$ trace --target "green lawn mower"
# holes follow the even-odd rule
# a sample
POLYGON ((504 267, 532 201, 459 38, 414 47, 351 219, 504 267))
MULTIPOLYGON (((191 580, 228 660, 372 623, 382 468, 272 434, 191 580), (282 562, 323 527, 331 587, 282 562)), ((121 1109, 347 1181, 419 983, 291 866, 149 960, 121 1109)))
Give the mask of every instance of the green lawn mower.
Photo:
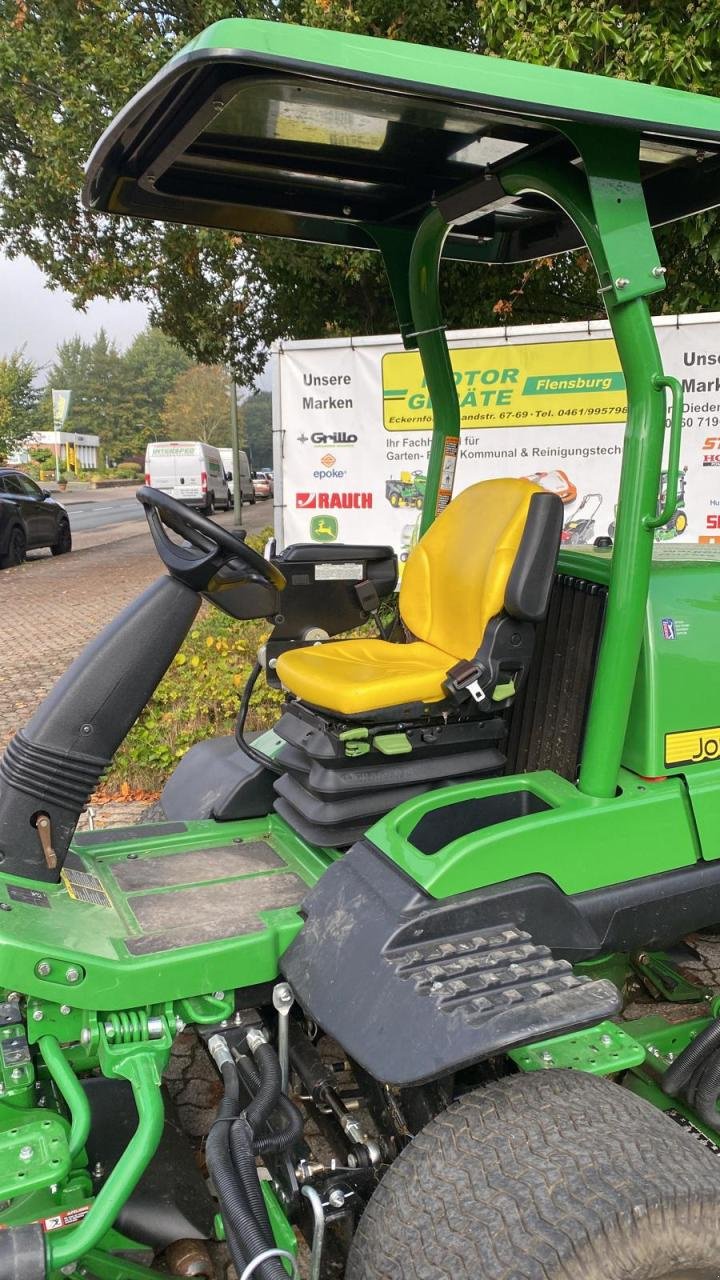
POLYGON ((149 487, 138 492, 166 573, 93 641, 10 744, 0 765, 0 1275, 5 1280, 151 1280, 156 1273, 210 1274, 202 1243, 224 1239, 239 1280, 299 1276, 299 1236, 314 1280, 709 1280, 720 1275, 720 995, 683 977, 676 955, 683 938, 720 920, 720 682, 717 661, 720 572, 717 548, 652 547, 677 508, 682 387, 664 374, 647 302, 665 286, 651 228, 720 205, 720 103, 697 95, 468 54, 261 21, 225 20, 208 29, 161 71, 111 123, 90 160, 83 200, 92 213, 179 222, 381 253, 407 349, 419 351, 435 421, 419 538, 406 560, 394 621, 387 622, 398 568, 391 547, 311 543, 259 555, 239 536, 149 487), (628 390, 628 411, 614 548, 561 547, 562 499, 524 477, 485 481, 452 498, 460 415, 437 287, 442 259, 494 264, 550 257, 585 245, 594 261, 628 390), (266 618, 272 628, 241 702, 236 735, 199 744, 183 758, 162 794, 163 821, 77 835, 77 821, 103 771, 178 650, 204 598, 237 619, 266 618), (197 1166, 162 1084, 176 1037, 190 1027, 217 1068, 218 1105, 197 1166), (243 730, 253 684, 263 673, 287 692, 276 728, 248 743, 243 730), (625 995, 639 979, 658 997, 651 1017, 622 1018, 625 995), (672 404, 667 459, 663 462, 667 394, 672 404), (661 470, 669 472, 662 511, 656 509, 661 470))
POLYGON ((411 473, 406 471, 400 473, 399 479, 392 478, 386 481, 386 498, 393 507, 406 507, 411 506, 422 510, 427 479, 424 473, 417 471, 411 473))

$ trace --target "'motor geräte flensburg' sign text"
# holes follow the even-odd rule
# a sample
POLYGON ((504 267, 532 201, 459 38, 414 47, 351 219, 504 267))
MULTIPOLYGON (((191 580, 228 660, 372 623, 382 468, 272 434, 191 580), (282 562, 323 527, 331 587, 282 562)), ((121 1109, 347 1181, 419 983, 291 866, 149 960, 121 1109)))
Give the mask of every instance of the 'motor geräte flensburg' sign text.
MULTIPOLYGON (((418 355, 393 338, 356 338, 284 344, 277 355, 274 403, 277 472, 282 474, 278 535, 285 544, 296 541, 392 543, 404 560, 414 543, 424 492, 433 410, 418 355)), ((448 335, 462 421, 455 493, 483 478, 526 475, 561 495, 565 508, 565 541, 578 544, 613 534, 627 401, 624 379, 607 323, 470 331, 448 335)), ((686 397, 676 516, 657 536, 667 540, 720 543, 720 314, 662 318, 654 322, 666 372, 681 379, 686 397)))

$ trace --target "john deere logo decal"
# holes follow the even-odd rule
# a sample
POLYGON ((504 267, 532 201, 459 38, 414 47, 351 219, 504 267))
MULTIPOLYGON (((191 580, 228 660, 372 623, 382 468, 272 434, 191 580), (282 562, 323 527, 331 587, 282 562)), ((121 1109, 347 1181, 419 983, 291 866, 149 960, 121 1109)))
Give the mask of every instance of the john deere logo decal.
POLYGON ((337 540, 338 534, 338 521, 336 517, 329 515, 312 517, 310 524, 310 535, 312 540, 319 542, 331 542, 337 540))
POLYGON ((667 766, 676 766, 720 759, 720 725, 703 729, 665 734, 665 762, 667 766))

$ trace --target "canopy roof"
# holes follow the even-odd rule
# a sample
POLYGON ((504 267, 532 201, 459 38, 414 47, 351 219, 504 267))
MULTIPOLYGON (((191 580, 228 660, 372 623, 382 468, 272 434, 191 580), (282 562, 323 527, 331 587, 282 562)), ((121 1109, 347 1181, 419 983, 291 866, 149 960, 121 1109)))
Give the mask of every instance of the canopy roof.
POLYGON ((376 248, 371 229, 412 228, 430 205, 476 184, 478 214, 455 228, 446 245, 446 256, 487 262, 520 261, 575 247, 581 243, 577 229, 557 206, 538 194, 508 197, 498 179, 505 167, 531 155, 577 165, 581 162, 562 128, 584 123, 607 131, 608 176, 612 176, 612 144, 619 131, 640 135, 641 174, 651 220, 655 226, 720 204, 720 100, 653 86, 405 43, 254 20, 228 19, 213 25, 175 57, 119 114, 97 145, 89 161, 84 201, 95 210, 362 248, 376 248))

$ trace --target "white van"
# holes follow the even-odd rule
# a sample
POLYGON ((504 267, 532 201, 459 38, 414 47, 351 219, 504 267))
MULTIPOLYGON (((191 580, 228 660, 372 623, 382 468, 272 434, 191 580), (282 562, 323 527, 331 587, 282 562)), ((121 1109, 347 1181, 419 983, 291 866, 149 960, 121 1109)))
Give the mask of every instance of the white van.
POLYGON ((145 483, 154 487, 191 506, 200 508, 208 515, 217 507, 228 511, 232 504, 232 494, 226 477, 220 450, 213 446, 198 441, 157 441, 148 443, 145 461, 145 483))
MULTIPOLYGON (((255 503, 255 494, 252 479, 252 473, 247 453, 243 450, 239 450, 240 482, 240 490, 241 502, 255 503)), ((231 496, 234 496, 233 455, 233 449, 224 447, 219 449, 226 474, 228 478, 231 496)))

